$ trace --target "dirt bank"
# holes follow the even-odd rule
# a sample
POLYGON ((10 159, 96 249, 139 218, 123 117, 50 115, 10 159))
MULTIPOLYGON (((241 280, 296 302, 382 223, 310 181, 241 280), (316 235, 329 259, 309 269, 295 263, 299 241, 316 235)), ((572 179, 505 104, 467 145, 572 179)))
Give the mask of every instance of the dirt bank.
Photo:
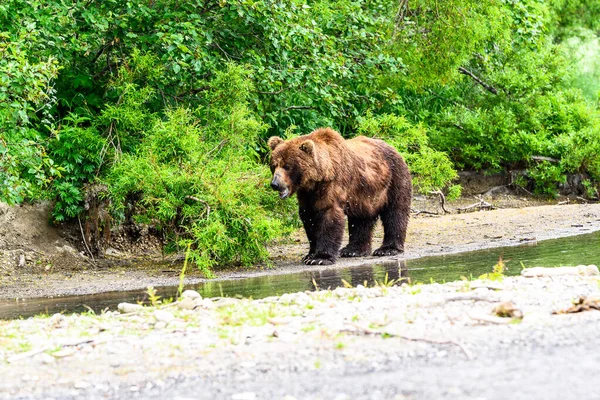
MULTIPOLYGON (((5 299, 84 294, 116 290, 144 289, 149 286, 178 285, 181 263, 167 263, 153 247, 137 246, 134 257, 147 256, 146 261, 134 265, 114 266, 120 263, 118 256, 112 259, 113 267, 106 263, 94 263, 71 246, 57 228, 48 225, 46 206, 5 207, 0 209, 0 299, 5 299)), ((471 198, 445 205, 450 214, 443 214, 437 200, 416 198, 413 204, 414 211, 410 224, 404 257, 409 259, 430 255, 438 255, 500 246, 515 245, 600 230, 600 204, 552 204, 511 196, 504 196, 491 201, 498 209, 459 213, 459 208, 475 203, 471 198), (441 213, 434 215, 420 212, 424 210, 441 213)), ((298 261, 308 248, 303 231, 298 231, 295 235, 270 247, 275 267, 250 270, 229 270, 217 272, 217 280, 271 274, 280 274, 320 268, 302 265, 298 261)), ((387 258, 340 259, 337 266, 347 266, 391 260, 387 258)), ((199 274, 189 273, 185 283, 193 284, 204 280, 199 274)), ((382 230, 378 227, 375 234, 375 243, 381 242, 382 230)))

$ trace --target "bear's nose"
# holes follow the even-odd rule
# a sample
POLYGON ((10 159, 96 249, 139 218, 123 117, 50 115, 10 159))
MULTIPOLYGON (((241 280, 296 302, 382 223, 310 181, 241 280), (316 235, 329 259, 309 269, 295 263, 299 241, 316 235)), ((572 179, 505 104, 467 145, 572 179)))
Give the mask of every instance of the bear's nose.
POLYGON ((273 180, 270 185, 273 190, 277 190, 278 191, 280 187, 278 183, 274 180, 273 180))

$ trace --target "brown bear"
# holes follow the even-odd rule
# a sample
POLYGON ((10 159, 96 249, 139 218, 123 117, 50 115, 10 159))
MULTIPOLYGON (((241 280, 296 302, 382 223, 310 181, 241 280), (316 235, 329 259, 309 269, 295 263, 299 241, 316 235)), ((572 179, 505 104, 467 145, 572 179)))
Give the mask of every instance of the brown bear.
POLYGON ((361 136, 346 140, 337 132, 329 128, 320 128, 309 134, 285 141, 278 137, 271 137, 268 142, 271 152, 270 166, 273 176, 270 187, 279 192, 280 198, 284 199, 296 193, 298 198, 300 216, 310 244, 309 252, 302 260, 307 264, 329 265, 335 263, 338 253, 342 257, 355 257, 369 255, 371 251, 372 230, 379 216, 384 228, 383 246, 374 251, 373 256, 395 255, 403 252, 410 210, 412 191, 411 177, 406 163, 396 150, 382 141, 361 136), (349 232, 349 244, 340 250, 344 228, 345 214, 348 218, 349 232))

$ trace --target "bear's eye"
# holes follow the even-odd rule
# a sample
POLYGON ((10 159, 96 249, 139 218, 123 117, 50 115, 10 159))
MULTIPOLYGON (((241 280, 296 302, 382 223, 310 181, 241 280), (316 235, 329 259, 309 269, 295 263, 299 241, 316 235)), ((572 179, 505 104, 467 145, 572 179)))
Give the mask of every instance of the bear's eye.
POLYGON ((275 166, 272 164, 269 165, 269 167, 272 174, 275 170, 275 166))
POLYGON ((292 167, 288 164, 285 164, 283 167, 284 170, 289 171, 291 168, 292 167))

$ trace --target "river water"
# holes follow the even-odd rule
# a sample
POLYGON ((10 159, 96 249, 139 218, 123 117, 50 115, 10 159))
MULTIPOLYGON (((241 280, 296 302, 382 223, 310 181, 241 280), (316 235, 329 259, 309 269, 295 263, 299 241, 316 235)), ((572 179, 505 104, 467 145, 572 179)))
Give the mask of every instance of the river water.
MULTIPOLYGON (((189 285, 184 288, 197 290, 203 297, 250 297, 255 299, 287 293, 309 290, 333 288, 349 284, 355 286, 360 284, 370 286, 387 281, 422 283, 437 282, 442 283, 467 278, 475 278, 490 271, 501 257, 506 267, 505 275, 518 275, 522 268, 538 266, 549 267, 589 264, 600 265, 600 232, 595 233, 526 244, 519 246, 495 248, 449 255, 397 261, 343 268, 332 268, 319 271, 314 271, 228 280, 210 281, 195 285, 189 285)), ((68 313, 92 310, 97 313, 107 309, 114 310, 119 302, 147 302, 147 296, 144 290, 123 292, 111 292, 88 295, 30 299, 15 301, 0 301, 0 319, 23 318, 39 314, 68 313)), ((177 287, 158 287, 157 292, 163 298, 174 298, 177 293, 177 287)))

